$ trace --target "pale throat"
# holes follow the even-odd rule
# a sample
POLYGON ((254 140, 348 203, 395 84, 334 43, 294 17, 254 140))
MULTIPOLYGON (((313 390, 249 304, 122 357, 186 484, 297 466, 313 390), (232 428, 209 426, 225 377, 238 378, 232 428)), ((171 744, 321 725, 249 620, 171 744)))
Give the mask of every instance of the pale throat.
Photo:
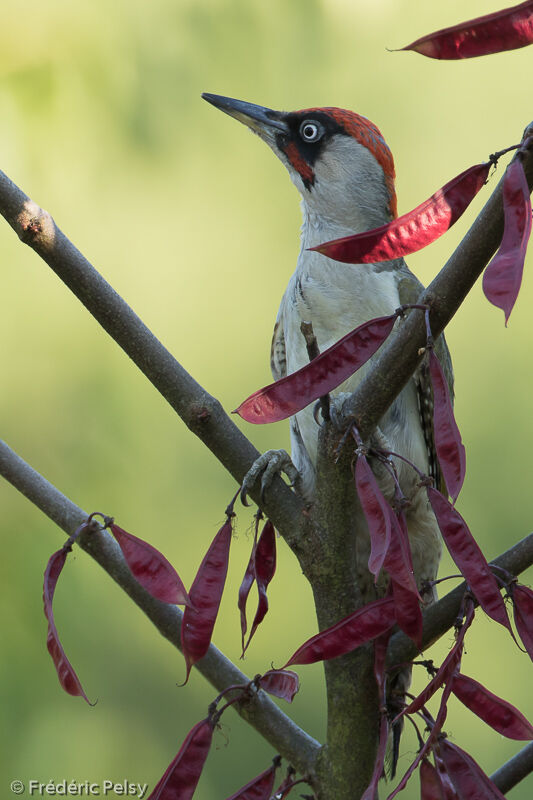
POLYGON ((302 214, 301 241, 302 251, 306 249, 334 239, 352 235, 377 227, 390 221, 390 217, 385 210, 379 209, 374 206, 361 207, 361 204, 354 203, 349 206, 329 204, 327 213, 323 213, 320 204, 311 206, 302 199, 301 206, 302 214))

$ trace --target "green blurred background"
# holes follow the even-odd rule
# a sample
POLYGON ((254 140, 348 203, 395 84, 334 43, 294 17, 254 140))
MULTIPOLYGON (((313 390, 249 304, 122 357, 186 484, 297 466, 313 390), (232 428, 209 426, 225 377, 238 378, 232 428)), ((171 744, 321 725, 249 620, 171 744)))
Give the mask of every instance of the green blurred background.
MULTIPOLYGON (((387 53, 432 30, 499 8, 503 0, 451 0, 441 5, 404 0, 168 0, 73 3, 6 0, 0 13, 0 167, 44 208, 191 373, 231 411, 248 393, 269 381, 269 342, 278 303, 296 261, 300 220, 297 195, 282 166, 258 139, 199 99, 206 90, 282 109, 332 104, 357 110, 378 124, 395 154, 400 214, 414 206, 462 169, 517 141, 533 114, 530 104, 533 48, 460 63, 439 63, 411 53, 387 53)), ((55 276, 5 225, 0 226, 2 381, 0 404, 3 439, 80 506, 113 514, 121 525, 163 549, 189 584, 236 485, 55 276)), ((55 616, 67 652, 96 708, 62 693, 45 647, 46 627, 42 611, 42 574, 48 557, 64 540, 63 534, 9 485, 1 482, 3 657, 1 663, 2 797, 12 779, 148 782, 152 787, 215 692, 195 673, 186 689, 176 688, 184 674, 183 660, 87 555, 75 551, 59 584, 55 616)), ((447 331, 456 371, 457 416, 468 451, 468 475, 459 505, 490 558, 529 532, 533 516, 529 452, 533 444, 530 311, 533 298, 531 253, 522 292, 506 331, 502 313, 488 305, 478 284, 447 331)), ((278 572, 270 593, 271 609, 243 665, 250 675, 284 661, 297 644, 317 630, 310 593, 291 554, 280 541, 278 572)), ((464 668, 533 717, 530 661, 497 626, 480 615, 468 639, 464 668)), ((203 800, 221 800, 268 765, 273 752, 230 711, 196 793, 203 800)), ((239 514, 228 582, 214 640, 230 658, 239 659, 239 635, 235 595, 249 554, 251 510, 239 514)), ((490 772, 518 749, 453 702, 446 729, 490 772)), ((324 735, 324 696, 320 667, 300 669, 303 685, 292 709, 296 721, 321 740, 324 735)), ((426 284, 445 261, 489 194, 487 188, 455 228, 436 244, 408 260, 426 284)), ((287 424, 242 428, 259 449, 288 446, 287 424)), ((417 745, 408 733, 399 769, 406 768, 417 745)), ((532 777, 511 794, 517 800, 531 797, 532 777)), ((452 640, 448 635, 431 654, 439 662, 452 640)), ((419 796, 415 778, 403 796, 419 796)), ((445 558, 441 575, 452 571, 445 558)))

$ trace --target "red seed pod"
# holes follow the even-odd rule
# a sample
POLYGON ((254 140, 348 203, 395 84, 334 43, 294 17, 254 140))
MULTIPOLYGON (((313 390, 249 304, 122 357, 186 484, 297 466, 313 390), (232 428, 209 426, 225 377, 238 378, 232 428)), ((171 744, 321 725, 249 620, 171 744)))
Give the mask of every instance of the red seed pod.
POLYGON ((276 670, 272 669, 257 679, 257 682, 261 689, 272 695, 291 703, 299 689, 299 677, 295 672, 288 670, 276 670))
POLYGON ((261 517, 258 512, 255 517, 254 538, 252 549, 249 561, 238 592, 238 608, 240 613, 241 633, 241 645, 242 649, 241 658, 244 658, 245 644, 245 637, 247 629, 247 624, 246 607, 249 594, 255 580, 255 555, 257 544, 259 522, 261 517))
POLYGON ((181 629, 181 643, 187 669, 185 683, 187 682, 192 666, 207 653, 210 643, 226 579, 232 533, 231 519, 228 518, 213 540, 199 568, 189 593, 190 600, 193 606, 185 606, 181 629))
MULTIPOLYGON (((275 791, 270 800, 284 800, 291 793, 295 786, 304 783, 310 783, 306 778, 294 779, 295 770, 291 767, 289 767, 287 776, 285 778, 275 791)), ((301 795, 301 797, 308 797, 308 795, 301 795)))
POLYGON ((397 624, 402 631, 413 640, 419 650, 422 649, 423 620, 418 595, 413 593, 395 580, 392 578, 392 594, 394 601, 397 624))
POLYGON ((475 680, 463 674, 457 674, 453 677, 452 686, 452 691, 460 701, 485 722, 498 732, 509 738, 517 740, 533 740, 533 728, 520 711, 511 704, 487 690, 484 686, 475 680))
POLYGON ((520 584, 512 584, 511 589, 513 604, 515 624, 519 635, 531 659, 533 660, 533 591, 527 587, 520 584))
POLYGON ((491 162, 472 166, 454 178, 416 208, 386 224, 371 230, 327 242, 310 249, 315 250, 337 261, 356 264, 385 261, 404 256, 417 251, 430 244, 446 232, 460 217, 485 183, 491 167, 491 162))
POLYGON ((358 455, 355 467, 355 479, 357 491, 369 530, 371 549, 368 565, 371 572, 377 577, 383 565, 391 577, 393 594, 396 605, 396 614, 399 627, 421 647, 422 627, 422 616, 419 604, 419 595, 415 580, 407 531, 403 515, 397 516, 384 498, 370 466, 364 455, 358 455))
POLYGON ((208 718, 197 723, 188 734, 179 751, 157 784, 147 800, 190 800, 193 796, 211 745, 214 727, 212 720, 208 718))
POLYGON ((388 510, 390 520, 391 532, 390 544, 384 562, 384 568, 395 581, 403 586, 405 590, 411 593, 420 599, 414 573, 406 521, 403 513, 396 514, 389 505, 388 510))
POLYGON ((301 646, 296 651, 283 668, 297 664, 308 664, 331 659, 349 652, 363 644, 376 638, 394 625, 395 619, 394 600, 390 596, 366 605, 308 640, 301 646))
POLYGON ((432 487, 427 487, 427 494, 437 520, 438 524, 451 556, 458 567, 461 571, 483 610, 493 619, 511 631, 510 625, 505 605, 497 582, 484 556, 468 528, 465 521, 452 505, 444 498, 442 494, 432 487))
POLYGON ((429 368, 433 390, 434 402, 433 418, 434 428, 434 441, 439 462, 448 492, 455 503, 464 482, 466 468, 466 454, 459 430, 455 420, 448 384, 439 360, 432 349, 429 349, 429 368))
POLYGON ((226 800, 269 800, 273 789, 276 769, 280 764, 281 759, 278 755, 274 760, 270 768, 266 770, 228 798, 226 800))
POLYGON ((397 514, 387 505, 391 533, 389 546, 384 561, 384 567, 391 579, 392 594, 395 604, 395 612, 398 625, 415 643, 420 650, 422 643, 422 630, 423 622, 419 603, 420 599, 414 575, 406 522, 403 513, 397 514))
POLYGON ((68 693, 74 696, 81 696, 86 702, 90 704, 76 673, 67 658, 60 642, 54 619, 52 604, 57 582, 65 563, 70 547, 64 547, 57 551, 50 557, 44 574, 43 593, 44 613, 48 621, 47 648, 54 663, 61 686, 68 693))
POLYGON ((435 764, 441 783, 444 795, 444 800, 457 800, 457 794, 449 776, 448 775, 445 766, 436 749, 434 749, 433 754, 435 764))
POLYGON ((376 580, 383 566, 384 559, 390 544, 391 532, 391 525, 389 512, 390 508, 381 491, 373 472, 364 455, 358 455, 355 467, 355 482, 358 495, 367 523, 370 537, 371 549, 368 565, 369 571, 374 575, 376 580))
POLYGON ((291 772, 282 782, 277 788, 270 800, 285 800, 293 789, 295 785, 300 784, 302 780, 294 781, 291 772))
POLYGON ((267 588, 275 573, 276 565, 276 536, 274 527, 271 522, 267 519, 254 551, 254 576, 256 581, 258 592, 258 604, 256 613, 246 645, 243 649, 243 655, 248 647, 259 625, 264 618, 268 610, 268 605, 267 588))
POLYGON ((430 682, 418 696, 406 707, 402 713, 414 714, 422 709, 429 701, 434 694, 445 684, 449 683, 453 675, 459 668, 463 651, 465 635, 474 618, 475 612, 473 601, 469 601, 464 622, 460 629, 454 644, 441 666, 430 682))
POLYGON ((189 598, 179 575, 162 553, 145 541, 125 531, 117 525, 112 524, 110 528, 118 543, 129 567, 136 580, 155 598, 167 603, 178 604, 189 604, 189 598))
POLYGON ((247 624, 246 609, 247 601, 250 591, 255 580, 254 569, 255 543, 253 550, 238 592, 238 608, 240 613, 242 649, 241 658, 244 658, 245 646, 245 637, 247 629, 247 624))
MULTIPOLYGON (((532 210, 529 188, 520 159, 516 159, 508 165, 505 175, 503 187, 504 233, 498 252, 486 268, 483 277, 483 291, 490 302, 504 311, 506 326, 520 289, 527 246, 532 228, 532 210)), ((531 26, 533 31, 533 5, 531 26)))
POLYGON ((257 391, 245 400, 235 411, 246 421, 256 424, 264 424, 284 420, 300 411, 312 402, 334 390, 361 367, 380 347, 392 330, 396 319, 396 314, 370 320, 352 331, 300 369, 293 373, 257 391))
POLYGON ((533 42, 533 4, 532 0, 526 2, 434 32, 418 39, 402 49, 415 51, 430 58, 453 60, 491 54, 523 47, 533 42))
POLYGON ((427 758, 423 758, 420 767, 420 776, 421 800, 446 800, 439 774, 436 768, 429 762, 427 758))
POLYGON ((481 769, 471 756, 463 750, 446 739, 442 739, 439 744, 440 755, 450 778, 459 796, 473 800, 505 800, 505 798, 486 774, 481 769))

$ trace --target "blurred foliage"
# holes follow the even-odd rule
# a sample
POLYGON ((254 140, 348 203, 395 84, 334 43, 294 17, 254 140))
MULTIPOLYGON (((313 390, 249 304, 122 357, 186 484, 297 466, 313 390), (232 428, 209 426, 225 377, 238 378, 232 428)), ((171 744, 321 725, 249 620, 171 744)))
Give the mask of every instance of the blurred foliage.
MULTIPOLYGON (((439 6, 404 0, 168 0, 77 3, 5 0, 0 33, 0 138, 3 170, 53 215, 60 226, 186 367, 228 410, 269 379, 268 352, 275 311, 298 254, 299 213, 296 192, 272 154, 243 128, 200 100, 201 91, 217 92, 282 109, 335 104, 357 110, 378 123, 396 156, 400 212, 408 210, 465 167, 518 140, 531 115, 525 77, 531 73, 532 48, 459 63, 438 63, 413 54, 386 52, 437 28, 500 8, 498 0, 449 1, 439 6)), ((119 523, 162 548, 189 584, 236 486, 46 266, 4 226, 0 237, 2 373, 0 408, 5 440, 81 507, 115 515, 119 523)), ((62 544, 62 533, 5 483, 0 485, 4 550, 2 569, 4 652, 1 683, 3 779, 155 782, 215 693, 194 673, 187 690, 175 687, 185 675, 182 660, 93 562, 78 551, 69 561, 57 593, 56 618, 67 651, 96 707, 91 708, 61 692, 46 650, 40 583, 48 555, 62 544)), ((528 453, 532 443, 529 309, 533 292, 531 254, 523 288, 508 328, 475 288, 447 332, 456 369, 457 416, 468 451, 469 472, 459 505, 490 558, 529 532, 533 511, 528 453)), ((316 628, 311 594, 287 548, 280 542, 279 568, 271 593, 271 609, 243 666, 251 675, 281 661, 316 628)), ((479 619, 468 639, 464 668, 533 717, 530 662, 495 625, 479 619)), ((229 712, 197 793, 202 800, 220 800, 270 763, 271 749, 229 712)), ((249 554, 251 511, 240 511, 227 588, 215 636, 216 643, 234 660, 240 655, 236 591, 249 554)), ((449 715, 448 731, 490 772, 516 750, 456 703, 449 715)), ((301 669, 303 687, 293 706, 294 718, 318 738, 324 737, 324 697, 320 667, 301 669)), ((488 195, 488 189, 448 235, 408 261, 426 284, 445 261, 488 195)), ((289 445, 286 424, 260 429, 242 426, 259 449, 289 445)), ((531 779, 512 793, 517 800, 531 796, 531 779)), ((446 636, 432 654, 442 659, 451 638, 446 636)), ((404 744, 413 751, 417 745, 409 732, 404 744)), ((416 781, 403 796, 417 797, 416 781)), ((445 558, 441 575, 452 571, 445 558)))

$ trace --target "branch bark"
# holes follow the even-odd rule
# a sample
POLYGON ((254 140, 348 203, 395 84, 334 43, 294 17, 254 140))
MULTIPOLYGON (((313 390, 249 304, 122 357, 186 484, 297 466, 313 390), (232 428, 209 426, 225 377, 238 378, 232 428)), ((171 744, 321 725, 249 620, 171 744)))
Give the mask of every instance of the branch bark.
MULTIPOLYGON (((22 241, 34 249, 61 279, 146 376, 188 426, 206 445, 239 483, 260 453, 256 449, 225 413, 219 402, 194 380, 55 224, 50 214, 42 209, 0 170, 0 212, 22 241)), ((431 323, 435 335, 441 332, 455 312, 494 252, 502 235, 503 218, 500 181, 494 193, 455 253, 419 300, 431 305, 431 323)), ((346 406, 347 413, 355 417, 362 436, 368 435, 414 371, 420 359, 419 352, 425 341, 425 330, 420 314, 410 315, 384 348, 373 369, 357 388, 346 406)), ((320 542, 324 541, 301 501, 280 479, 276 477, 265 501, 261 502, 257 488, 252 493, 253 500, 261 506, 299 558, 305 573, 312 568, 321 554, 320 542), (300 545, 304 538, 307 544, 304 551, 300 545)), ((523 162, 529 185, 533 188, 533 140, 526 150, 523 162)), ((533 123, 526 129, 525 136, 533 135, 533 123)))
POLYGON ((491 775, 491 779, 504 795, 507 793, 526 777, 533 772, 533 742, 527 745, 494 773, 491 775))
MULTIPOLYGON (((362 647, 360 651, 325 664, 328 706, 328 749, 321 754, 319 765, 320 774, 326 776, 325 785, 333 787, 327 797, 360 797, 368 784, 376 752, 378 728, 377 701, 372 669, 372 653, 362 647), (357 761, 346 757, 351 751, 361 754, 357 761)), ((354 528, 355 515, 348 512, 354 492, 350 463, 339 463, 335 474, 332 466, 335 443, 331 425, 325 425, 320 438, 316 506, 322 528, 327 531, 328 542, 324 546, 320 574, 310 576, 321 629, 342 617, 339 609, 335 618, 327 615, 334 598, 346 600, 356 609, 360 604, 352 575, 357 562, 352 546, 359 533, 354 528), (336 568, 327 570, 331 557, 330 546, 336 554, 336 568), (344 488, 351 482, 351 493, 344 488)), ((415 370, 421 359, 420 350, 426 344, 426 330, 423 315, 415 311, 410 313, 382 348, 373 367, 344 404, 343 415, 347 421, 354 420, 363 438, 367 438, 415 370)), ((428 288, 416 302, 429 305, 432 331, 436 337, 448 323, 498 246, 503 230, 502 185, 501 181, 459 247, 428 288)), ((424 642, 426 647, 453 625, 464 590, 460 587, 427 613, 424 642)), ((389 645, 388 666, 409 662, 417 653, 412 641, 403 634, 397 634, 389 645)), ((523 162, 530 188, 533 184, 533 138, 524 153, 523 162)), ((533 123, 525 130, 524 139, 533 134, 533 123)), ((524 566, 532 563, 528 552, 524 566)))
MULTIPOLYGON (((239 483, 259 453, 225 413, 219 403, 188 374, 56 226, 51 218, 0 172, 0 211, 22 240, 34 249, 51 267, 150 380, 191 429, 204 442, 239 483)), ((332 543, 346 542, 351 529, 349 503, 341 513, 332 508, 331 497, 346 498, 350 465, 338 469, 323 467, 331 477, 311 513, 280 479, 276 479, 263 504, 257 488, 251 493, 294 551, 313 587, 321 629, 343 616, 337 602, 340 596, 350 612, 358 604, 351 559, 336 550, 337 568, 331 569, 332 543)), ((435 335, 442 331, 493 254, 501 237, 503 221, 500 183, 464 240, 418 302, 430 304, 432 329, 435 335)), ((366 438, 416 368, 426 338, 422 315, 412 312, 387 343, 371 371, 346 404, 347 412, 355 417, 359 430, 366 438)), ((325 667, 328 681, 328 745, 344 739, 343 753, 360 751, 357 730, 366 737, 365 768, 373 762, 372 717, 376 715, 377 703, 361 678, 370 674, 370 658, 355 668, 356 654, 344 663, 325 667), (365 725, 354 724, 353 705, 337 698, 339 690, 353 684, 359 686, 353 702, 365 719, 365 725), (361 712, 359 701, 366 707, 361 712)), ((433 641, 453 624, 460 592, 458 588, 426 613, 425 643, 433 641)), ((110 538, 103 535, 81 543, 122 586, 121 568, 112 552, 106 552, 110 538)), ((137 598, 141 588, 124 587, 167 637, 176 644, 178 611, 164 623, 161 609, 155 613, 146 600, 144 608, 137 598)), ((390 643, 389 663, 404 662, 414 655, 410 641, 398 633, 390 643)), ((344 798, 360 794, 344 773, 322 796, 344 798)), ((332 428, 326 424, 322 433, 322 465, 331 460, 332 428)), ((523 160, 528 182, 533 187, 533 147, 530 143, 523 160)), ((339 766, 326 755, 323 774, 335 775, 339 766)), ((75 513, 65 504, 62 513, 75 513)), ((215 674, 213 684, 221 688, 215 674)), ((230 682, 243 680, 232 675, 230 682)), ((314 743, 313 760, 319 744, 314 743)), ((356 760, 343 757, 344 763, 356 760)))
MULTIPOLYGON (((491 196, 466 235, 448 261, 428 287, 418 298, 417 304, 429 304, 431 328, 435 337, 442 332, 454 315, 499 246, 503 234, 502 177, 491 196)), ((355 418, 357 426, 364 439, 368 436, 411 376, 422 359, 420 351, 426 344, 426 331, 422 313, 412 310, 397 331, 383 346, 373 368, 361 382, 343 407, 346 416, 355 418)), ((533 190, 533 122, 525 130, 522 162, 530 190, 533 190)))
MULTIPOLYGON (((180 631, 183 612, 175 606, 163 603, 153 598, 138 584, 128 567, 117 544, 111 535, 104 531, 100 530, 89 534, 81 534, 77 542, 109 575, 128 595, 153 623, 159 632, 177 648, 181 650, 180 631)), ((241 716, 302 774, 313 774, 321 745, 293 722, 262 690, 251 700, 233 705, 241 716)), ((0 440, 0 474, 52 520, 70 537, 89 515, 76 505, 22 459, 5 443, 0 440)), ((198 670, 219 692, 231 685, 247 683, 250 679, 215 647, 211 645, 207 654, 196 666, 198 670)))
MULTIPOLYGON (((260 454, 224 411, 219 402, 197 383, 144 324, 137 315, 94 268, 57 226, 51 216, 34 202, 0 170, 0 212, 22 241, 33 249, 52 269, 145 375, 191 430, 201 439, 239 484, 250 467, 260 454)), ((305 507, 301 499, 291 491, 279 477, 272 484, 267 502, 260 505, 292 549, 298 550, 298 544, 305 528, 305 537, 313 539, 310 519, 302 513, 305 507)), ((259 491, 250 493, 254 500, 260 502, 259 491)))
MULTIPOLYGON (((467 588, 466 581, 462 583, 434 604, 426 609, 423 615, 424 624, 423 631, 423 650, 434 643, 448 630, 452 627, 460 609, 462 599, 467 588)), ((505 570, 516 577, 533 564, 533 533, 524 538, 495 559, 490 563, 505 570)), ((387 665, 391 667, 411 660, 417 657, 418 652, 412 640, 400 631, 390 639, 387 656, 387 665)), ((501 577, 501 573, 494 569, 495 574, 501 577)))
MULTIPOLYGON (((319 779, 334 782, 338 779, 332 772, 331 760, 319 743, 301 729, 271 701, 264 692, 259 692, 253 701, 234 705, 235 711, 303 774, 318 774, 319 779)), ((80 535, 77 542, 128 595, 151 621, 159 632, 179 650, 182 613, 177 607, 156 601, 138 584, 128 567, 117 544, 106 531, 80 535)), ((0 441, 0 474, 69 536, 87 519, 88 514, 76 505, 22 459, 4 442, 0 441)), ((454 624, 466 586, 463 582, 424 613, 424 648, 433 643, 454 624)), ((208 653, 195 667, 219 692, 233 684, 247 683, 249 679, 212 644, 208 653)), ((497 772, 495 781, 502 791, 506 792, 533 770, 533 745, 529 745, 497 772)), ((533 533, 491 562, 516 576, 533 564, 533 533)), ((326 663, 326 667, 334 667, 329 683, 341 690, 346 676, 346 670, 360 677, 362 660, 371 662, 371 651, 361 648, 358 657, 351 661, 349 656, 326 663)), ((413 642, 401 632, 391 638, 387 660, 390 666, 410 660, 418 654, 413 642)), ((328 734, 328 750, 333 750, 342 731, 338 726, 337 733, 328 734)), ((340 750, 351 763, 358 763, 346 749, 344 741, 340 750)), ((361 724, 362 737, 369 739, 367 725, 361 724)), ((359 703, 360 686, 356 688, 353 701, 359 703)), ((324 611, 328 620, 334 610, 324 611)), ((342 703, 349 705, 343 693, 342 703)), ((350 706, 352 717, 355 708, 350 706)), ((370 696, 375 692, 371 686, 370 696)))

